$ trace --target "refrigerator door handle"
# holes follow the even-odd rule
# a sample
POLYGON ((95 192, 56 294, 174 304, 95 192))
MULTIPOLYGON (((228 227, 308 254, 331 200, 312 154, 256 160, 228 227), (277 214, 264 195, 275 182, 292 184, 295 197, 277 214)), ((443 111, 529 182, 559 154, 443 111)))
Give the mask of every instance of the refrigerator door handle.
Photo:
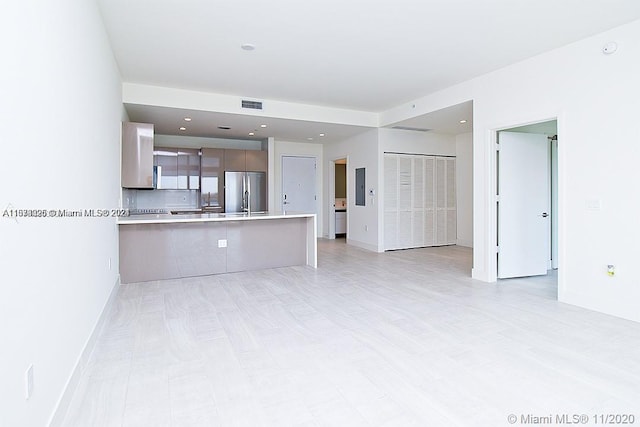
POLYGON ((246 210, 250 215, 251 211, 251 185, 250 176, 247 174, 245 175, 246 179, 246 199, 247 201, 246 210))
POLYGON ((248 200, 247 195, 246 176, 247 175, 243 175, 242 178, 242 202, 241 209, 242 211, 246 211, 247 201, 248 200))

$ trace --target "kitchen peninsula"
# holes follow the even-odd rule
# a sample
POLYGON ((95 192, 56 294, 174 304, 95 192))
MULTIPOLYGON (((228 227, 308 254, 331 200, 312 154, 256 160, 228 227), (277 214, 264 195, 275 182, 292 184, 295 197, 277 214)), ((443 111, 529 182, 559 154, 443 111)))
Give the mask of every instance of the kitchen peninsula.
POLYGON ((120 274, 122 283, 169 279, 299 265, 317 266, 316 214, 268 213, 235 213, 229 214, 213 213, 173 215, 169 214, 129 216, 119 219, 120 274))

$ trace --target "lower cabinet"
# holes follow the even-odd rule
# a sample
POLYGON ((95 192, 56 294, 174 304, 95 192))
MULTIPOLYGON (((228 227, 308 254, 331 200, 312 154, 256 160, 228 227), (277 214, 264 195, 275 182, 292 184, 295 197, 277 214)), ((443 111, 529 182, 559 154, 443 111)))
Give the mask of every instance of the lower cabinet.
POLYGON ((337 212, 339 211, 335 212, 335 234, 346 234, 347 230, 347 217, 346 212, 337 212))

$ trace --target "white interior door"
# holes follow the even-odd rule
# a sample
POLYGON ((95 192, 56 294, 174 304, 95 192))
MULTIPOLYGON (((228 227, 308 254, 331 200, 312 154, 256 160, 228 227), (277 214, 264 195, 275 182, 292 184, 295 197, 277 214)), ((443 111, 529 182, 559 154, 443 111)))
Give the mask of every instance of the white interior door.
POLYGON ((282 156, 282 199, 281 203, 282 211, 300 212, 309 213, 316 213, 316 158, 312 157, 282 156))
POLYGON ((549 170, 548 141, 546 135, 506 132, 499 132, 498 191, 499 198, 498 205, 498 278, 504 278, 546 275, 549 259, 549 170))

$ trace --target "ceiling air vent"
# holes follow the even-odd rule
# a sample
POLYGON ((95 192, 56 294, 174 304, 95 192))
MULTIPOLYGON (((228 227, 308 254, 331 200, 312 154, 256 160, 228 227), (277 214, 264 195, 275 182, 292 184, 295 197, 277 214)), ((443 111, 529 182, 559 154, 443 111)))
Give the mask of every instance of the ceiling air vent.
POLYGON ((263 108, 263 103, 259 101, 242 100, 242 108, 260 110, 264 109, 263 108))
POLYGON ((431 131, 431 129, 421 128, 412 127, 404 126, 393 126, 392 128, 394 129, 405 130, 423 132, 427 132, 431 131))

